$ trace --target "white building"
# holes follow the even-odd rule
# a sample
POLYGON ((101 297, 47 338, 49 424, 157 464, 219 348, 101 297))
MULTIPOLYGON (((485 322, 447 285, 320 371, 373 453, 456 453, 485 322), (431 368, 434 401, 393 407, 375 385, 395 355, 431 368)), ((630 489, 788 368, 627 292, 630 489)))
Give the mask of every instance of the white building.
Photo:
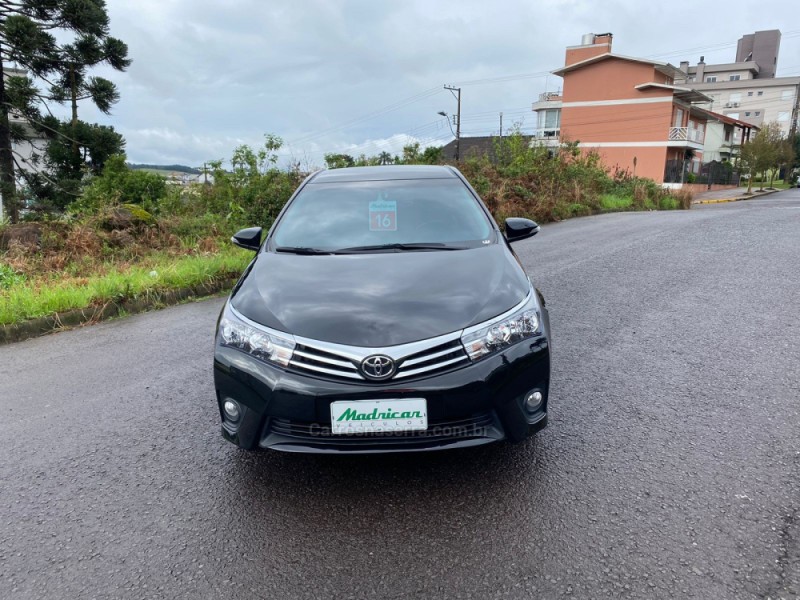
POLYGON ((798 120, 800 116, 800 77, 775 77, 781 33, 777 30, 769 30, 743 36, 738 43, 736 62, 721 64, 706 64, 702 56, 696 66, 690 67, 688 61, 681 62, 681 70, 687 75, 682 82, 710 97, 713 101, 705 106, 710 110, 761 128, 768 123, 777 122, 785 134, 798 130, 798 120))

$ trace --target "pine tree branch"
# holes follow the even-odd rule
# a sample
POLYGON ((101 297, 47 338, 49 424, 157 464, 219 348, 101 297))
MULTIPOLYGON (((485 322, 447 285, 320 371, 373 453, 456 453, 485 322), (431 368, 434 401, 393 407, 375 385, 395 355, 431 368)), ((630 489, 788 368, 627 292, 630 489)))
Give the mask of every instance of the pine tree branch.
MULTIPOLYGON (((76 143, 81 144, 81 142, 55 129, 41 122, 27 116, 21 115, 21 118, 26 120, 52 132, 57 135, 62 137, 68 141, 76 143)), ((8 103, 5 105, 13 108, 15 108, 8 103)))

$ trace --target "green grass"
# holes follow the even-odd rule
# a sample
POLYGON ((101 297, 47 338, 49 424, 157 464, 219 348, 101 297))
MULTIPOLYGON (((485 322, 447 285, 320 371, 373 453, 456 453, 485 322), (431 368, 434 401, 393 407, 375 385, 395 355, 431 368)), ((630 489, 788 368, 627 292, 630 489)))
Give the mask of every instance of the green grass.
POLYGON ((790 183, 786 182, 783 180, 776 180, 772 183, 772 187, 782 190, 787 189, 794 187, 790 183))
POLYGON ((665 197, 660 200, 659 205, 659 210, 675 210, 680 208, 680 204, 677 199, 669 197, 665 197))
POLYGON ((605 194, 600 197, 600 203, 601 209, 605 212, 614 212, 630 210, 633 205, 633 197, 624 197, 611 194, 605 194))
POLYGON ((23 282, 0 291, 0 324, 10 324, 69 310, 101 305, 107 302, 141 298, 152 292, 186 288, 236 276, 242 271, 252 257, 250 253, 234 248, 229 248, 217 254, 176 257, 156 255, 144 266, 132 267, 126 270, 111 269, 106 274, 77 279, 66 278, 59 281, 23 282))

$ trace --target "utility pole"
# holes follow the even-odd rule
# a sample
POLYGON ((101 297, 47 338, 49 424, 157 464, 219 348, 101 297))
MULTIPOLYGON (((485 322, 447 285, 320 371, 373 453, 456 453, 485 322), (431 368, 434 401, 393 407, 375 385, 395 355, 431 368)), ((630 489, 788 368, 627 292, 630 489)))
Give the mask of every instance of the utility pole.
POLYGON ((800 85, 795 85, 795 100, 791 116, 790 129, 789 134, 789 138, 790 142, 793 142, 794 137, 797 132, 798 119, 800 121, 800 85))
POLYGON ((457 162, 460 158, 460 124, 461 102, 461 88, 445 85, 444 84, 444 89, 449 90, 457 100, 456 130, 456 149, 455 158, 457 162))
POLYGON ((503 118, 503 113, 501 112, 499 113, 500 121, 500 138, 504 137, 503 136, 503 124, 502 126, 503 118))

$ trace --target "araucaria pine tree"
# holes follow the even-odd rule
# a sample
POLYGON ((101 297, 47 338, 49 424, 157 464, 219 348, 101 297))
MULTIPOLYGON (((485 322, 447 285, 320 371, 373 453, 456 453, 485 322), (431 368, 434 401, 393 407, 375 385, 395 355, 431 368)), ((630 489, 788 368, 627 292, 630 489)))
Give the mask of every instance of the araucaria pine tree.
POLYGON ((16 153, 13 143, 36 135, 40 137, 59 138, 59 143, 69 140, 70 150, 59 170, 79 179, 86 157, 82 150, 78 105, 81 100, 90 99, 103 113, 108 113, 120 97, 116 87, 110 80, 88 75, 89 68, 104 63, 121 72, 130 64, 125 43, 109 35, 109 17, 104 0, 0 0, 0 189, 7 212, 13 222, 17 220, 19 208, 16 189, 16 177, 21 169, 21 157, 16 153), (71 120, 57 125, 48 104, 71 104, 71 120), (42 111, 49 117, 44 119, 42 111))

